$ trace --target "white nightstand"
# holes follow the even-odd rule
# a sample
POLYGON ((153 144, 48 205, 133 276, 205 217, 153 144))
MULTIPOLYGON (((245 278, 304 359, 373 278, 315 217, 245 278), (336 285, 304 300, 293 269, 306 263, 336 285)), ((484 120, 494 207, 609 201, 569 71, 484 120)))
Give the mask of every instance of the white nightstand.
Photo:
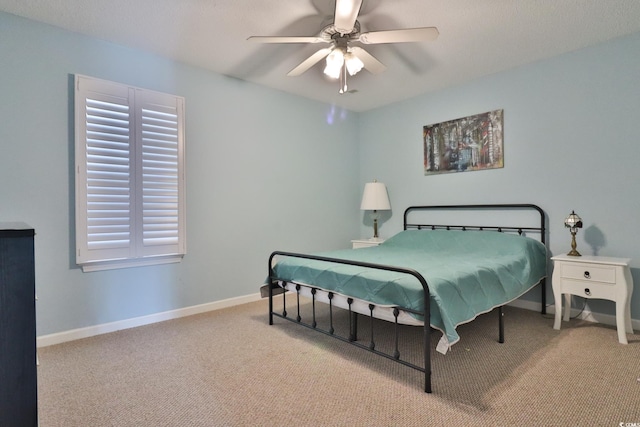
POLYGON ((377 246, 383 242, 384 242, 384 239, 378 238, 373 238, 369 239, 359 239, 351 240, 352 245, 352 249, 356 249, 368 247, 377 246))
POLYGON ((572 294, 587 298, 606 299, 616 302, 616 320, 619 343, 627 344, 626 333, 633 334, 630 311, 630 302, 633 289, 633 280, 629 268, 630 259, 594 256, 572 256, 562 255, 552 257, 554 268, 552 278, 552 285, 556 307, 554 329, 560 329, 562 306, 562 294, 565 294, 565 310, 563 320, 568 321, 570 316, 572 294))

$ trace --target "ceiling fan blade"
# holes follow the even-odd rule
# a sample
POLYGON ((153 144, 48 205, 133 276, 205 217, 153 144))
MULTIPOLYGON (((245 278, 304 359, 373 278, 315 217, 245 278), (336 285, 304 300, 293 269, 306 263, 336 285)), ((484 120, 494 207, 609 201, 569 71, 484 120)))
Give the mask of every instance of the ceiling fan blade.
POLYGON ((309 69, 328 55, 334 48, 324 48, 319 50, 305 60, 287 74, 287 76, 291 76, 293 77, 301 75, 309 69))
POLYGON ((319 37, 315 37, 275 36, 251 36, 246 40, 261 43, 323 43, 321 42, 327 43, 327 41, 319 37))
POLYGON ((362 4, 362 0, 336 0, 334 18, 334 26, 337 31, 342 34, 348 34, 352 32, 362 4))
POLYGON ((380 73, 386 70, 386 66, 379 61, 364 49, 359 47, 350 47, 350 52, 359 59, 361 60, 367 70, 374 74, 380 73))
POLYGON ((419 28, 394 30, 378 31, 363 33, 359 36, 358 41, 367 44, 400 43, 403 42, 409 42, 430 41, 435 40, 439 34, 437 27, 423 27, 419 28))

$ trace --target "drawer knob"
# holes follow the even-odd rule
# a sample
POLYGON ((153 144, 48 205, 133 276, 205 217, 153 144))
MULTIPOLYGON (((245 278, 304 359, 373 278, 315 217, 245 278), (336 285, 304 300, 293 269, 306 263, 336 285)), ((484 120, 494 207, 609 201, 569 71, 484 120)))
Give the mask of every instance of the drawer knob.
POLYGON ((590 279, 590 273, 589 271, 585 271, 584 273, 584 277, 588 279, 590 279))
POLYGON ((591 292, 589 288, 585 288, 585 290, 584 291, 587 296, 590 296, 591 294, 591 292))

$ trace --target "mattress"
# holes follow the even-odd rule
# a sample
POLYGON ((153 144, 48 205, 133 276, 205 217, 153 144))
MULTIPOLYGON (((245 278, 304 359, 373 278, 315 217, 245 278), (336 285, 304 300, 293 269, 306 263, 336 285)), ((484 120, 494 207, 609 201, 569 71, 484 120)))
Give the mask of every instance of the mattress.
MULTIPOLYGON (((479 315, 516 299, 531 289, 546 276, 547 248, 537 240, 523 236, 492 231, 427 230, 405 230, 375 247, 317 253, 313 255, 414 269, 428 282, 430 298, 430 325, 443 332, 444 344, 451 345, 460 340, 456 327, 470 321, 479 315)), ((336 293, 382 306, 396 306, 424 313, 424 293, 421 283, 414 277, 407 274, 301 258, 283 257, 276 259, 273 267, 274 275, 280 281, 309 284, 336 293)), ((416 320, 422 320, 418 314, 416 320)))

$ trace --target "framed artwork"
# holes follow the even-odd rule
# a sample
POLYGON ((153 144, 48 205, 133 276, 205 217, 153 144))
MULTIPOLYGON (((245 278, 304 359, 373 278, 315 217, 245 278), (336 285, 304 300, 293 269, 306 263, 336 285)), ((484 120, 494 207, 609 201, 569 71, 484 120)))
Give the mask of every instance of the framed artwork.
POLYGON ((504 168, 503 145, 503 109, 483 113, 423 127, 424 159, 424 171, 425 175, 482 170, 500 168, 504 168))

